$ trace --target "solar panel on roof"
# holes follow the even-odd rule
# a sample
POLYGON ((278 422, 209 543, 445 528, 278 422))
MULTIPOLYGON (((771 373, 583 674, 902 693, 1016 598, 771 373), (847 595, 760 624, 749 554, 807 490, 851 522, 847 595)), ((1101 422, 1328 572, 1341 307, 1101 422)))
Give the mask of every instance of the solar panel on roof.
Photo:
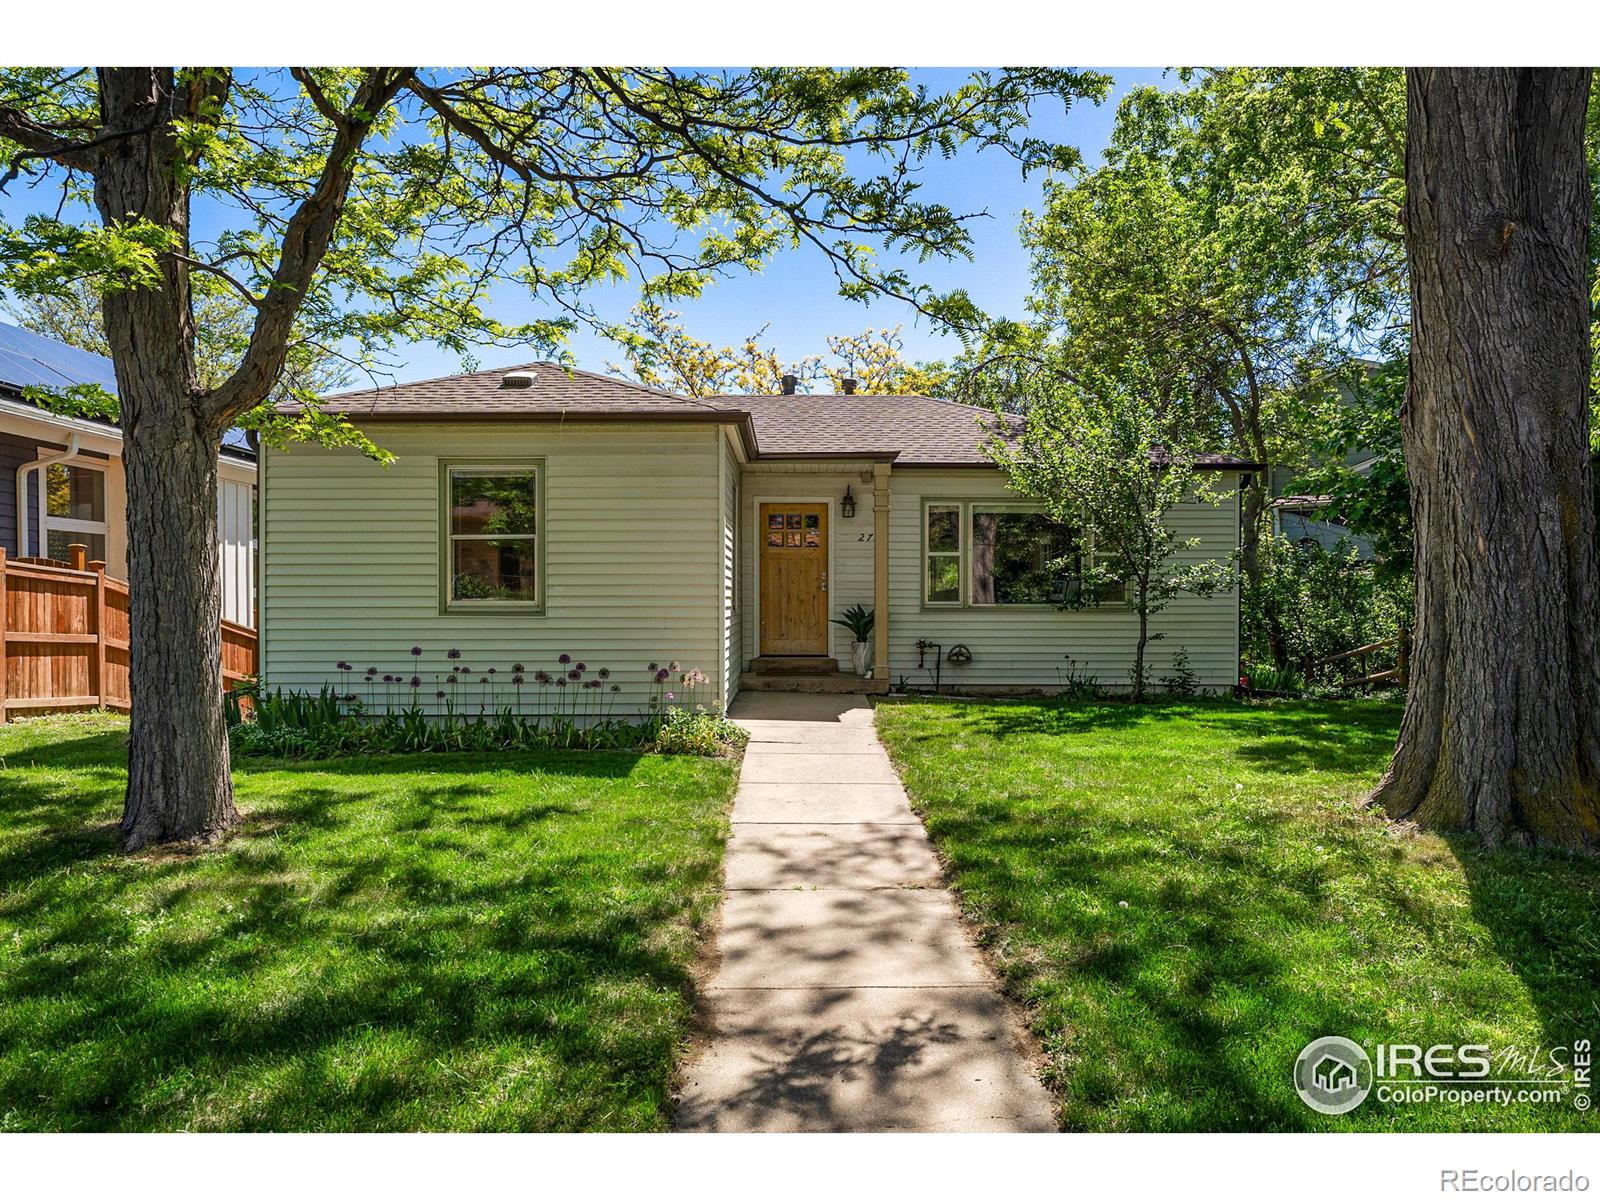
POLYGON ((82 384, 96 384, 114 393, 117 387, 111 359, 4 323, 0 323, 0 382, 18 389, 33 386, 59 388, 82 384))

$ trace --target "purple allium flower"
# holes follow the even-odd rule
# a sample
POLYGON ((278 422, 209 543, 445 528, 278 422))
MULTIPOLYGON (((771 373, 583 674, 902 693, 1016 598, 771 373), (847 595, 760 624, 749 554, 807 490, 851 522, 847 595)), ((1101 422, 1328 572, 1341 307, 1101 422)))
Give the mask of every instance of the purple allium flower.
POLYGON ((665 695, 665 699, 669 701, 675 700, 675 694, 671 692, 667 692, 665 695))
POLYGON ((670 672, 677 672, 681 669, 678 661, 675 660, 668 664, 670 672))
POLYGON ((663 668, 656 671, 654 680, 658 683, 666 681, 670 673, 667 669, 663 668))
POLYGON ((413 675, 409 681, 409 686, 414 689, 420 688, 422 682, 419 675, 413 675))
POLYGON ((647 670, 652 673, 656 672, 658 668, 658 663, 652 662, 647 665, 647 670))
POLYGON ((449 685, 454 685, 456 682, 456 677, 453 675, 446 677, 445 683, 449 685))
POLYGON ((563 677, 555 679, 556 686, 565 688, 566 684, 566 679, 563 677))
POLYGON ((377 673, 377 668, 374 666, 369 666, 366 670, 365 674, 368 679, 373 678, 377 673))
POLYGON ((414 657, 420 657, 423 652, 422 647, 418 646, 413 646, 410 650, 410 654, 414 657))
POLYGON ((485 677, 480 678, 480 684, 488 684, 489 680, 487 676, 483 676, 485 677))
POLYGON ((341 661, 336 662, 336 669, 340 671, 349 671, 353 669, 349 663, 341 660, 341 661))
POLYGON ((567 672, 566 678, 575 681, 579 680, 581 677, 581 671, 574 669, 567 672))
POLYGON ((520 662, 512 664, 511 670, 515 673, 520 674, 524 672, 526 667, 521 663, 520 662))
POLYGON ((461 651, 456 648, 450 648, 447 652, 447 658, 451 660, 458 660, 461 656, 461 651))
POLYGON ((437 690, 434 697, 438 700, 442 700, 445 699, 446 693, 442 690, 437 690))
POLYGON ((608 668, 602 667, 597 672, 598 676, 602 681, 610 678, 610 672, 608 668))
POLYGON ((582 686, 587 689, 594 689, 602 687, 601 681, 597 680, 590 680, 583 683, 582 686))
POLYGON ((390 674, 385 674, 382 678, 382 683, 388 684, 395 681, 395 677, 390 674))
POLYGON ((490 667, 488 670, 488 674, 492 675, 496 673, 496 668, 490 667))
POLYGON ((558 656, 558 662, 562 665, 568 665, 573 661, 569 653, 563 653, 558 656))
POLYGON ((350 703, 356 703, 358 698, 354 693, 347 693, 344 698, 345 702, 350 703))
POLYGON ((612 693, 619 693, 621 690, 620 685, 616 684, 612 684, 608 690, 612 693))
POLYGON ((522 674, 513 674, 512 681, 515 685, 520 686, 526 681, 522 674))
POLYGON ((546 671, 540 670, 535 673, 535 681, 540 684, 549 684, 551 681, 551 675, 546 671))
POLYGON ((581 672, 587 670, 586 664, 581 661, 575 664, 575 669, 581 672))

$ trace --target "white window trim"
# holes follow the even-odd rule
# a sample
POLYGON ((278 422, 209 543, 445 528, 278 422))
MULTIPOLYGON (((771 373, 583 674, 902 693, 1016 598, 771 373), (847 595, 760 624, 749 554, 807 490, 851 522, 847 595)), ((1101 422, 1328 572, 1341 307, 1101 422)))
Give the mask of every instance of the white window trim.
POLYGON ((37 501, 40 518, 40 532, 39 547, 42 557, 49 557, 49 538, 51 532, 98 534, 104 539, 108 555, 110 539, 109 519, 97 521, 51 516, 48 511, 48 473, 51 465, 95 471, 102 476, 102 505, 109 515, 109 485, 108 464, 75 458, 67 462, 47 464, 34 472, 37 482, 37 501))

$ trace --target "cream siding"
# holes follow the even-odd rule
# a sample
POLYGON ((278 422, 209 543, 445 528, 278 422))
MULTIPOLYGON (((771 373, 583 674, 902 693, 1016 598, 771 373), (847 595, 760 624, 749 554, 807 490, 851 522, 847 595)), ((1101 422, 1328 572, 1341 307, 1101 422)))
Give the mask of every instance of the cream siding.
MULTIPOLYGON (((563 651, 596 670, 607 666, 624 691, 608 700, 621 713, 642 711, 649 694, 647 663, 675 661, 707 671, 719 692, 725 635, 715 617, 725 605, 720 430, 706 425, 374 424, 368 432, 398 459, 386 468, 352 453, 307 446, 263 451, 262 670, 268 686, 310 690, 342 680, 334 663, 349 660, 357 694, 365 667, 404 676, 419 672, 428 704, 448 671, 445 650, 456 647, 473 671, 462 704, 481 703, 483 672, 496 667, 495 702, 510 702, 510 664, 553 671, 563 651), (542 548, 544 614, 440 613, 440 461, 542 458, 545 466, 542 548), (408 654, 414 644, 425 649, 419 660, 408 654)), ((524 685, 525 705, 537 689, 524 685)))
POLYGON ((873 607, 872 483, 870 462, 817 466, 808 464, 758 463, 745 466, 741 484, 741 610, 744 615, 744 663, 760 655, 759 628, 759 573, 760 535, 758 508, 761 503, 788 499, 829 502, 830 573, 827 606, 831 654, 847 671, 850 657, 850 634, 830 621, 844 609, 858 603, 873 607), (848 485, 857 503, 855 518, 844 519, 838 507, 848 485))
MULTIPOLYGON (((932 683, 931 670, 918 670, 918 639, 942 644, 944 655, 958 642, 970 648, 973 660, 967 665, 943 664, 942 683, 958 688, 1055 687, 1061 684, 1069 653, 1079 669, 1093 673, 1106 688, 1127 688, 1137 635, 1137 617, 1119 601, 1092 610, 928 608, 922 602, 922 517, 924 501, 1016 498, 998 470, 901 468, 891 474, 890 619, 891 682, 906 676, 914 687, 932 683)), ((1222 689, 1237 682, 1239 610, 1237 588, 1208 599, 1182 595, 1151 620, 1151 632, 1165 635, 1146 649, 1152 680, 1170 671, 1173 653, 1185 646, 1201 687, 1222 689)), ((1200 544, 1182 556, 1190 560, 1229 559, 1238 545, 1238 503, 1231 495, 1214 507, 1199 501, 1182 505, 1172 515, 1182 537, 1199 537, 1200 544)), ((1225 471, 1216 482, 1220 491, 1236 491, 1238 474, 1225 471)))
POLYGON ((719 528, 722 574, 720 635, 722 694, 727 704, 737 693, 739 676, 743 668, 741 614, 738 580, 738 547, 740 467, 727 437, 720 437, 719 452, 722 504, 719 516, 719 528))

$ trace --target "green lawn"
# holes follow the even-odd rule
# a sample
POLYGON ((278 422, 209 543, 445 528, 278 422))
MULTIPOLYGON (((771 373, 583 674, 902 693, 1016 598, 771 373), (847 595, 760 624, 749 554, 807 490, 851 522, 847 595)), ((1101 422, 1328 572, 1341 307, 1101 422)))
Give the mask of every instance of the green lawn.
POLYGON ((688 1035, 698 934, 715 903, 736 762, 623 753, 540 753, 349 760, 309 765, 243 763, 234 775, 245 828, 219 851, 124 857, 116 851, 125 721, 97 714, 0 726, 0 1129, 650 1130, 665 1126, 674 1056, 688 1035))
POLYGON ((1342 1034, 1363 1043, 1478 1043, 1534 1049, 1600 1037, 1600 863, 1514 852, 1486 855, 1465 842, 1407 832, 1356 806, 1386 764, 1400 712, 1392 701, 1260 704, 1209 702, 1165 705, 917 702, 881 706, 877 723, 962 897, 1044 1046, 1063 1128, 1094 1130, 1420 1129, 1595 1129, 1595 1115, 1563 1106, 1466 1107, 1383 1104, 1373 1095, 1350 1115, 1324 1117, 1303 1106, 1292 1087, 1291 1066, 1303 1045, 1317 1035, 1342 1034))

